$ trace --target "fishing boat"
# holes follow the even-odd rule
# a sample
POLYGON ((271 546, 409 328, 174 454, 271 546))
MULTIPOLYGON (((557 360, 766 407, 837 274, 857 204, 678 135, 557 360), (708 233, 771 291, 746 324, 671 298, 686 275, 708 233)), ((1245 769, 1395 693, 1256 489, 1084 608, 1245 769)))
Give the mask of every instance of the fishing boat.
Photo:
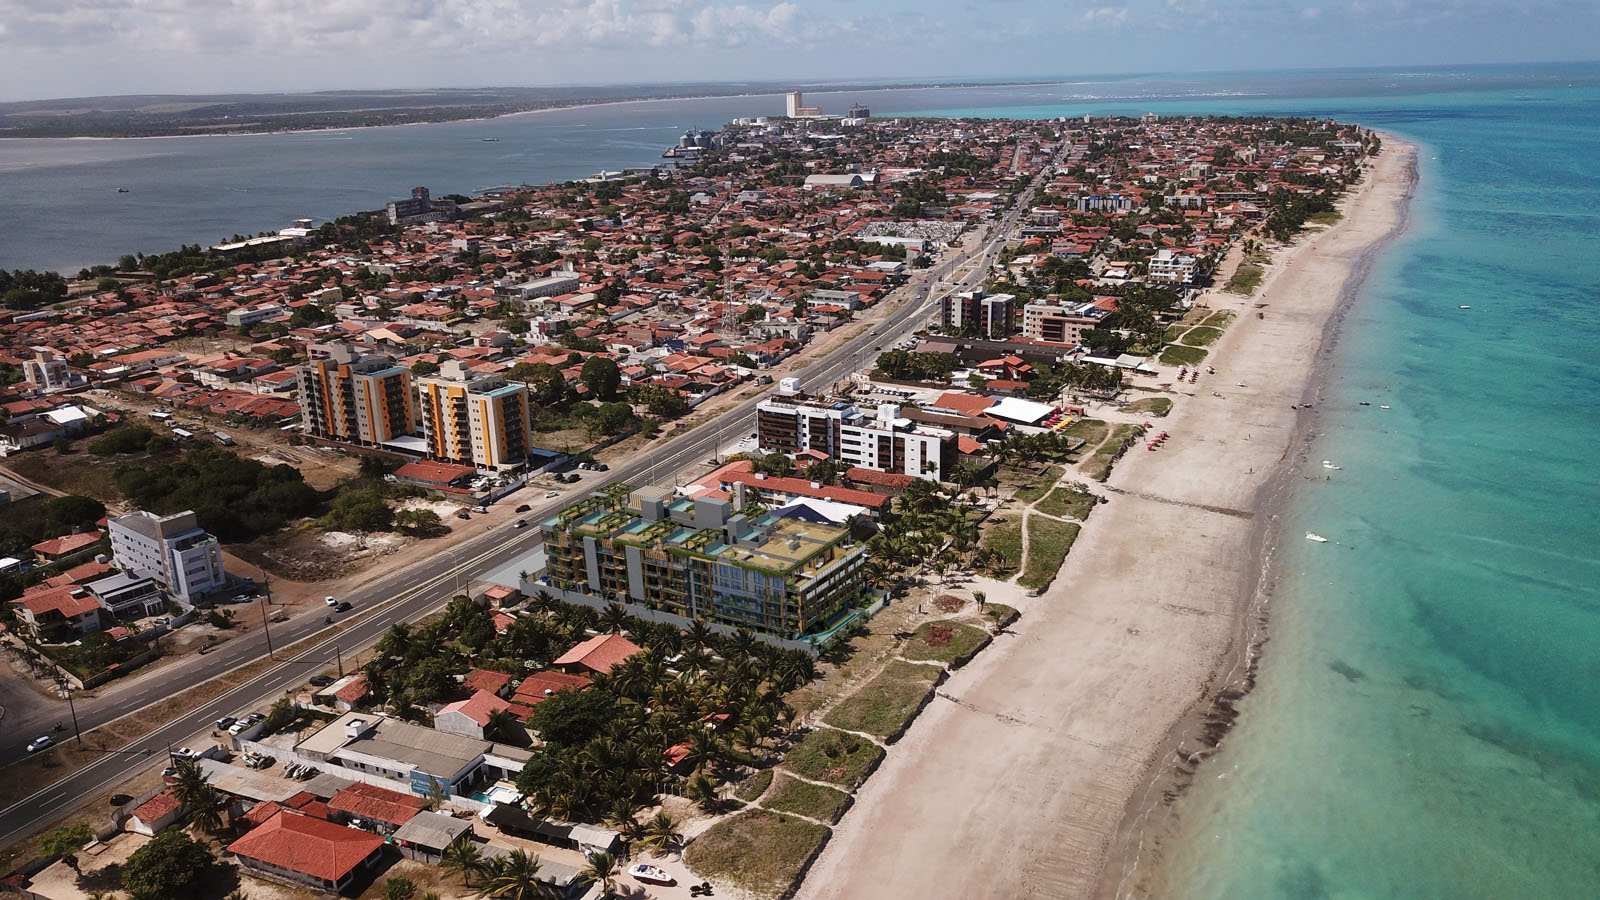
POLYGON ((662 868, 652 865, 641 863, 630 867, 628 871, 631 876, 640 881, 663 885, 675 885, 675 879, 662 868))
POLYGON ((120 187, 116 189, 118 193, 126 193, 130 192, 129 189, 120 187))
POLYGON ((1322 463, 1322 467, 1326 469, 1335 470, 1341 469, 1341 466, 1335 464, 1328 460, 1324 460, 1322 463))
POLYGON ((1364 406, 1369 406, 1371 405, 1369 401, 1360 401, 1359 405, 1364 406))
POLYGON ((1306 539, 1310 541, 1321 543, 1327 543, 1329 539, 1309 531, 1306 534, 1306 539))
POLYGON ((1389 410, 1391 407, 1388 405, 1380 405, 1379 409, 1385 410, 1389 410))
POLYGON ((1466 310, 1470 310, 1472 307, 1469 305, 1460 305, 1457 309, 1466 310))

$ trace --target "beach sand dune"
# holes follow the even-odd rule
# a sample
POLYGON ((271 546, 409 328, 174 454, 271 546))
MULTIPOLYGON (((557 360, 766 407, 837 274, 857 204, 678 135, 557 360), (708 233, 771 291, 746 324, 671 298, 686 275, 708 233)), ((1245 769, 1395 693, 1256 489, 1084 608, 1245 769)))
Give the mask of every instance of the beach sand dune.
POLYGON ((1345 202, 1341 223, 1278 255, 1261 291, 1248 300, 1218 293, 1207 302, 1239 313, 1208 359, 1217 372, 1183 388, 1172 415, 1161 424, 1173 436, 1159 453, 1135 446, 1107 483, 1112 501, 1099 507, 1054 584, 1011 631, 950 680, 867 784, 798 892, 801 898, 1072 898, 1138 894, 1132 861, 1150 836, 1144 811, 1160 802, 1175 746, 1201 747, 1193 738, 1211 696, 1240 677, 1241 648, 1262 574, 1262 537, 1269 532, 1275 477, 1294 461, 1301 441, 1298 406, 1313 388, 1319 353, 1351 276, 1401 221, 1412 175, 1413 148, 1390 138, 1363 188, 1345 202))

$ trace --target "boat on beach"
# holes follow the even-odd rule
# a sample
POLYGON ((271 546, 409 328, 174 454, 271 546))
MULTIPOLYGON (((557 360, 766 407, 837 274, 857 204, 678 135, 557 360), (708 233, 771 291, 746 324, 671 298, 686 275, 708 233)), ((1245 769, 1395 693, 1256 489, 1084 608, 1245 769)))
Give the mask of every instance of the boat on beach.
POLYGON ((642 863, 631 866, 627 872, 637 880, 653 884, 668 885, 675 884, 675 879, 662 868, 652 865, 642 863))
POLYGON ((1328 539, 1313 532, 1307 531, 1306 536, 1307 540, 1319 543, 1327 543, 1328 539))
POLYGON ((1322 467, 1326 469, 1335 470, 1341 469, 1341 466, 1333 463, 1329 460, 1324 460, 1322 463, 1322 467))

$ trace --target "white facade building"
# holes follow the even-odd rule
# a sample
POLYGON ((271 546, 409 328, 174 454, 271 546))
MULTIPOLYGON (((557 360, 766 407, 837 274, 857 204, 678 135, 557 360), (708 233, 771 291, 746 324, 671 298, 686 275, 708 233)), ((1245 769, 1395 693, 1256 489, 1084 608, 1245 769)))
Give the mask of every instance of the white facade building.
POLYGON ((226 580, 219 543, 216 538, 199 527, 193 510, 162 517, 142 510, 110 519, 108 523, 113 554, 116 564, 125 571, 147 573, 170 594, 191 604, 199 597, 223 587, 226 580))

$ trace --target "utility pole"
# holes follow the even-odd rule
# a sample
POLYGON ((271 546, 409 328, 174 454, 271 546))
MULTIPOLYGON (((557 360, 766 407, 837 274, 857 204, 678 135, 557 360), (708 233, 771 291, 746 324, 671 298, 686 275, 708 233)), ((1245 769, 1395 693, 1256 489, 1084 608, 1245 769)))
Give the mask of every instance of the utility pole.
POLYGON ((75 706, 72 699, 72 692, 69 685, 63 680, 57 681, 60 689, 69 703, 69 709, 73 723, 74 734, 77 745, 81 749, 83 745, 81 738, 81 733, 75 711, 75 706))
POLYGON ((260 607, 263 619, 263 627, 269 651, 269 659, 275 658, 275 652, 270 634, 270 630, 269 619, 267 609, 267 600, 264 598, 260 607))
POLYGON ((343 679, 344 675, 342 665, 342 655, 339 646, 336 642, 334 648, 336 652, 336 665, 337 663, 339 677, 343 679))

